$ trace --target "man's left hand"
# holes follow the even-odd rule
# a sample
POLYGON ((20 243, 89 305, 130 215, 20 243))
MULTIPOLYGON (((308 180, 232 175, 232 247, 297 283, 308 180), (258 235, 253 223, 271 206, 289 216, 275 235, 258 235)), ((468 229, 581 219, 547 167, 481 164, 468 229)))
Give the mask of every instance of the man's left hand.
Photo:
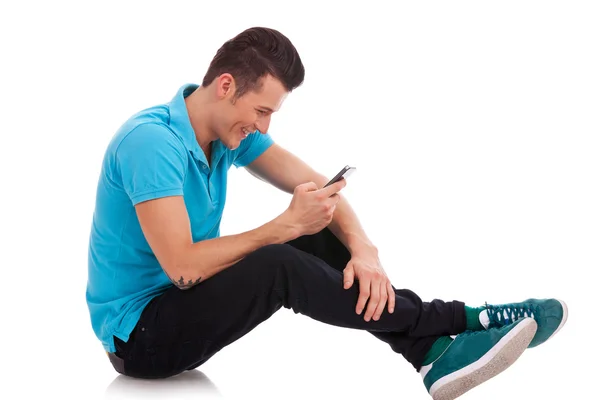
POLYGON ((359 281, 359 287, 360 291, 356 308, 356 313, 360 315, 369 301, 364 318, 367 323, 372 319, 376 321, 381 317, 387 302, 389 314, 393 313, 395 305, 395 293, 391 283, 381 265, 376 249, 365 248, 365 249, 353 252, 350 260, 343 272, 344 289, 350 289, 356 277, 359 281))

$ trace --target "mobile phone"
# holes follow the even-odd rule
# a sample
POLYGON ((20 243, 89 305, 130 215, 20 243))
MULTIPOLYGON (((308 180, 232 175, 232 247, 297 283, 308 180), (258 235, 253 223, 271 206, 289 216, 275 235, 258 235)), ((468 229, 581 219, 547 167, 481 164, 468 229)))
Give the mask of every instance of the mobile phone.
POLYGON ((335 177, 330 180, 324 187, 324 188, 330 185, 339 181, 339 180, 348 178, 356 169, 357 168, 353 167, 347 165, 339 171, 335 176, 335 177))

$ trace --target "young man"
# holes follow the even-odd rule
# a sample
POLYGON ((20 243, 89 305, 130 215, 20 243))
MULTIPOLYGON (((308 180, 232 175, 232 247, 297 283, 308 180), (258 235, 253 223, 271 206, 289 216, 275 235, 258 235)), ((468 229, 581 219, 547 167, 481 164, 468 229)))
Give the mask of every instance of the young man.
POLYGON ((537 346, 556 333, 566 321, 568 311, 562 301, 531 299, 520 303, 470 308, 460 301, 422 301, 413 291, 393 288, 379 261, 376 247, 366 236, 354 212, 341 194, 345 180, 323 188, 328 179, 273 142, 268 132, 271 116, 278 111, 287 95, 304 82, 304 66, 292 43, 278 31, 252 27, 225 43, 215 56, 201 85, 181 86, 171 102, 136 113, 119 130, 106 150, 99 182, 89 248, 89 277, 86 296, 93 328, 117 372, 134 377, 165 378, 200 366, 224 347, 239 339, 282 307, 332 325, 366 331, 387 344, 420 371, 427 389, 434 399, 452 399, 503 371, 529 347, 537 346), (247 168, 252 174, 293 195, 289 207, 276 218, 251 231, 221 237, 219 225, 225 201, 227 172, 232 165, 247 168))

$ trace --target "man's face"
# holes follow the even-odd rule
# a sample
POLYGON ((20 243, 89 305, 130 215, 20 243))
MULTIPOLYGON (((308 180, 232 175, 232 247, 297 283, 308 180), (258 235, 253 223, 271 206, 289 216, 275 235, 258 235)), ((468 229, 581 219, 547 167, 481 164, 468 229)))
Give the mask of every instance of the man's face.
POLYGON ((264 134, 268 132, 269 127, 272 114, 279 110, 288 93, 280 81, 269 75, 262 79, 262 87, 256 91, 250 91, 232 102, 234 91, 230 89, 235 87, 233 82, 222 102, 222 107, 219 114, 216 129, 220 140, 230 149, 236 149, 247 136, 257 130, 264 134))

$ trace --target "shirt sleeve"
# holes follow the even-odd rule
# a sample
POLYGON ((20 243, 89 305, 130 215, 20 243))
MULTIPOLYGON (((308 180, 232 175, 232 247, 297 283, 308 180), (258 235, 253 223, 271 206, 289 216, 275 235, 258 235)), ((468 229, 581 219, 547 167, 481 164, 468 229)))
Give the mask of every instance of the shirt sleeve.
POLYGON ((263 134, 258 131, 256 131, 243 140, 238 148, 235 152, 233 163, 237 168, 244 167, 252 162, 274 143, 274 141, 268 133, 263 134))
POLYGON ((187 160, 187 154, 183 144, 168 128, 155 124, 144 124, 133 129, 122 141, 117 150, 116 159, 124 189, 134 205, 141 202, 162 197, 183 195, 183 191, 187 160))

